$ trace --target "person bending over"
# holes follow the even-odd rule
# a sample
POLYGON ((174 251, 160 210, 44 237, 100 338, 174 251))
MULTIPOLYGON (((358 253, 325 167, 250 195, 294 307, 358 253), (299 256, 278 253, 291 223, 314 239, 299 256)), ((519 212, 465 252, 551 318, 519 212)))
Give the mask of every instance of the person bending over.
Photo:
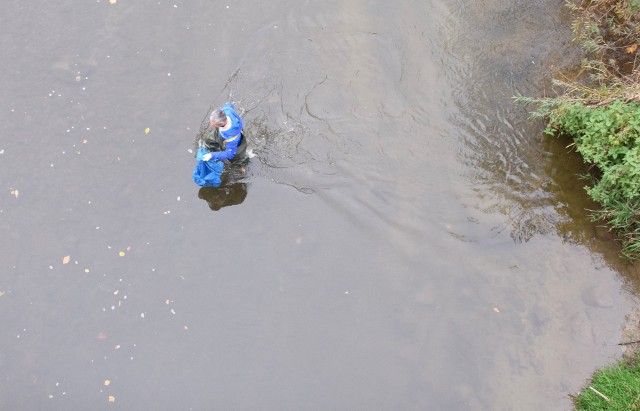
POLYGON ((209 152, 202 157, 202 161, 217 160, 226 160, 230 161, 239 155, 239 146, 245 146, 244 141, 244 136, 242 132, 243 124, 241 118, 231 103, 227 103, 220 108, 213 111, 210 116, 210 124, 214 129, 214 135, 219 134, 220 146, 220 151, 209 152))

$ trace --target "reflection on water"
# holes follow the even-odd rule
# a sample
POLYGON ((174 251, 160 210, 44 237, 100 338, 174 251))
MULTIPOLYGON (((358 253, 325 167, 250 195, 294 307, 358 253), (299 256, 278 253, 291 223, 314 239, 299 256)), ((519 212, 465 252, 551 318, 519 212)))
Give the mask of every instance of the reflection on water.
POLYGON ((205 200, 208 204, 211 210, 217 211, 224 207, 238 205, 244 201, 247 195, 247 183, 235 183, 227 185, 223 183, 220 187, 203 187, 199 190, 198 195, 199 198, 205 200))

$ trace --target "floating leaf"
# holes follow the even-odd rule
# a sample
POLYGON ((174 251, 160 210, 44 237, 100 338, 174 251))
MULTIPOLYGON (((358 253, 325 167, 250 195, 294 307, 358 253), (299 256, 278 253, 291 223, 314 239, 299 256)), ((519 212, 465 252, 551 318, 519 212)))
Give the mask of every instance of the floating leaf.
POLYGON ((146 129, 145 127, 145 134, 149 134, 150 130, 151 129, 147 127, 146 129))
POLYGON ((109 0, 109 3, 112 4, 116 4, 117 0, 109 0))
POLYGON ((499 313, 500 313, 500 310, 496 307, 494 307, 493 310, 494 312, 499 313))
POLYGON ((62 263, 64 264, 68 264, 70 261, 70 256, 68 255, 64 257, 63 256, 62 263))
MULTIPOLYGON (((115 401, 115 397, 111 395, 109 396, 108 397, 108 402, 110 403, 114 403, 115 401)), ((115 0, 109 0, 112 1, 115 3, 115 0)))
POLYGON ((0 297, 4 296, 6 293, 5 291, 0 291, 0 297))
POLYGON ((119 257, 120 255, 122 257, 126 255, 124 251, 120 251, 119 253, 119 257))
POLYGON ((104 381, 104 386, 109 386, 111 382, 111 381, 107 379, 107 380, 104 381))
POLYGON ((626 48, 626 52, 630 54, 631 54, 635 53, 638 47, 637 43, 632 45, 626 48))
POLYGON ((16 197, 17 199, 19 196, 19 192, 16 188, 16 190, 12 190, 10 194, 16 197))
POLYGON ((85 273, 89 273, 91 271, 87 268, 85 268, 84 271, 85 273))

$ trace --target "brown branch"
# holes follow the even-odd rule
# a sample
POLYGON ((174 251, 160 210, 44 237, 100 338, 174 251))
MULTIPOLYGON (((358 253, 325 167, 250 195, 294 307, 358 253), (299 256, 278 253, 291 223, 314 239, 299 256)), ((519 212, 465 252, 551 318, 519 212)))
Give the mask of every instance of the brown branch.
POLYGON ((634 340, 636 341, 632 341, 619 343, 616 345, 629 345, 633 344, 640 343, 640 340, 634 340))

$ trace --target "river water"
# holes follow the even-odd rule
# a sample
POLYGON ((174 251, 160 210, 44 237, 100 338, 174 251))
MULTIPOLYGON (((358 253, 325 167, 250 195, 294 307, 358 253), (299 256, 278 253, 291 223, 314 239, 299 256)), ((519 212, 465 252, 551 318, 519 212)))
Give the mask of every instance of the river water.
POLYGON ((607 230, 589 222, 585 209, 593 208, 575 175, 584 171, 579 158, 565 149, 567 142, 542 136, 542 124, 528 121, 526 110, 513 104, 514 94, 543 95, 545 74, 577 60, 562 0, 407 1, 391 5, 381 1, 259 1, 149 0, 26 2, 8 0, 0 20, 3 56, 0 101, 0 251, 0 338, 0 409, 245 410, 570 410, 571 400, 595 368, 620 358, 621 329, 635 302, 636 268, 623 265, 607 230), (244 175, 235 175, 220 189, 199 189, 192 181, 194 139, 210 108, 232 100, 243 115, 253 157, 244 175))

